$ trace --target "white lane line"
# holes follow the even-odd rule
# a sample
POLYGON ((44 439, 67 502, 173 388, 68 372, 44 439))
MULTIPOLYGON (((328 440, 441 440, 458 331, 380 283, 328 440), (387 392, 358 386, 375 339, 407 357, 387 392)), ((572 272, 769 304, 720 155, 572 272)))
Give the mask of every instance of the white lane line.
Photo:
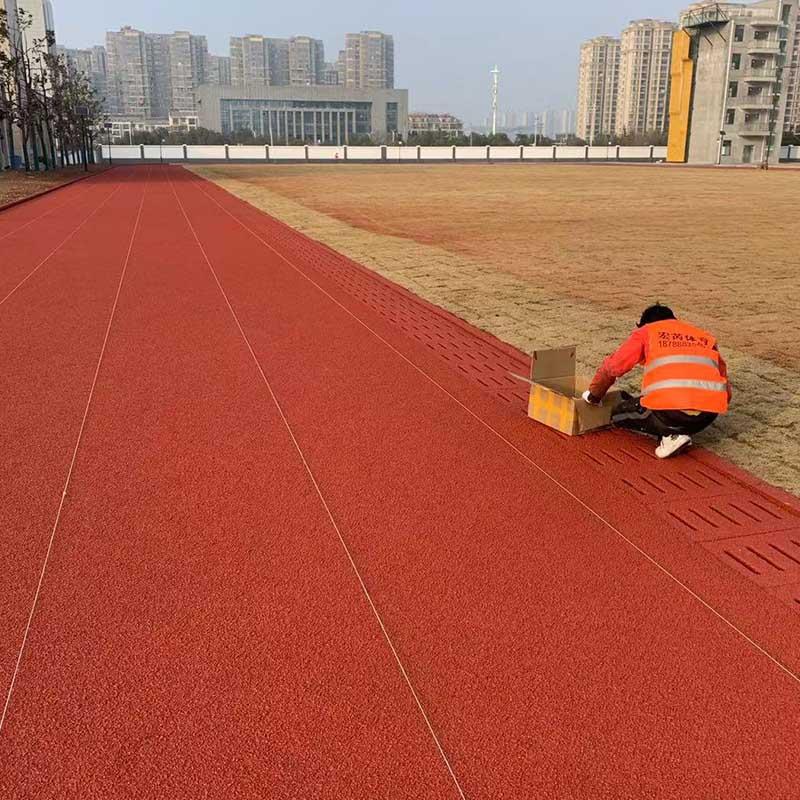
POLYGON ((569 489, 553 475, 534 461, 523 451, 467 406, 447 389, 362 320, 287 258, 227 209, 202 187, 198 186, 199 190, 255 238, 315 287, 393 352, 452 400, 468 414, 539 472, 575 501, 600 522, 727 626, 759 653, 764 656, 795 682, 800 683, 800 676, 788 666, 779 660, 681 580, 667 568, 628 537, 569 489))
POLYGON ((13 692, 20 669, 29 634, 43 584, 53 545, 73 473, 86 424, 114 318, 140 220, 149 181, 150 171, 148 175, 129 244, 97 363, 65 482, 45 555, 40 572, 39 579, 31 606, 11 681, 9 686, 0 720, 0 735, 7 717, 13 692))
POLYGON ((388 645, 401 674, 410 692, 461 799, 466 800, 464 792, 426 711, 392 640, 340 529, 324 496, 317 480, 301 448, 292 428, 228 297, 172 183, 170 179, 170 184, 186 221, 223 297, 236 325, 277 410, 309 478, 342 547, 364 595, 388 645))
POLYGON ((12 289, 0 300, 0 307, 20 288, 53 256, 99 211, 105 206, 121 187, 119 183, 101 202, 98 206, 94 209, 51 251, 12 289))

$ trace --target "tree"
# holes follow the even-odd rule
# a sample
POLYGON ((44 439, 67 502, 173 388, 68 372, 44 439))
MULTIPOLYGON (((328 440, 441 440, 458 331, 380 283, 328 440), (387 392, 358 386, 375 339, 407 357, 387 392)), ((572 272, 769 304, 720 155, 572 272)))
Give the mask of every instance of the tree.
POLYGON ((18 8, 11 19, 6 9, 0 9, 0 123, 5 131, 0 143, 4 147, 5 157, 11 164, 15 159, 14 132, 18 130, 22 146, 22 156, 26 169, 55 168, 58 156, 62 166, 78 157, 85 164, 94 161, 93 139, 102 118, 101 105, 86 76, 79 72, 63 58, 53 54, 54 34, 49 30, 43 38, 28 38, 33 20, 32 15, 18 8))

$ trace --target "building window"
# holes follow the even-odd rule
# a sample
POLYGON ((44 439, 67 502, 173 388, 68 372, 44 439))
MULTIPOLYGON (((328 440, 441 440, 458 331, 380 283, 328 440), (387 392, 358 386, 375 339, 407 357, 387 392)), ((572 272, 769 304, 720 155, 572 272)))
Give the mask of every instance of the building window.
POLYGON ((768 40, 769 36, 769 31, 763 30, 755 30, 753 34, 753 39, 756 41, 764 41, 768 40))
POLYGON ((731 65, 733 70, 739 70, 741 66, 741 53, 734 53, 732 56, 732 61, 731 65))
POLYGON ((748 87, 748 96, 753 97, 762 95, 763 91, 763 87, 759 85, 752 85, 748 87))
POLYGON ((398 130, 398 103, 394 102, 386 103, 386 129, 387 133, 396 133, 398 130))
POLYGON ((752 58, 750 66, 754 69, 762 69, 766 67, 766 60, 763 58, 752 58))
POLYGON ((792 6, 785 3, 782 8, 782 20, 785 25, 788 25, 791 16, 792 6))
POLYGON ((734 98, 738 96, 738 82, 734 81, 730 81, 728 89, 728 95, 730 98, 734 98))
POLYGON ((745 32, 744 26, 740 25, 735 25, 735 32, 734 39, 736 42, 740 42, 744 41, 744 30, 745 32))
POLYGON ((722 156, 730 156, 732 152, 732 140, 723 140, 722 147, 722 156))
POLYGON ((725 121, 727 125, 731 125, 735 123, 735 109, 728 109, 726 112, 726 116, 725 121))

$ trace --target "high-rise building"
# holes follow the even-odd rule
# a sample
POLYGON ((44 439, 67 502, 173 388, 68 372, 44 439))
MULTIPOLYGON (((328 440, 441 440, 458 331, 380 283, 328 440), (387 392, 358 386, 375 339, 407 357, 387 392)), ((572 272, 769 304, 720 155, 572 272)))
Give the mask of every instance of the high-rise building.
POLYGON ((337 81, 338 85, 345 86, 346 84, 346 50, 340 50, 336 61, 337 81))
POLYGON ((196 110, 195 92, 206 79, 206 63, 208 56, 206 38, 183 31, 167 34, 150 34, 124 26, 120 31, 107 32, 106 39, 108 87, 107 95, 109 111, 117 116, 133 120, 166 120, 172 115, 185 115, 196 110))
POLYGON ((90 50, 91 54, 90 63, 91 68, 90 77, 90 82, 97 96, 102 102, 104 106, 107 104, 108 88, 108 77, 107 54, 104 46, 100 45, 93 45, 90 50))
POLYGON ((394 44, 392 36, 376 31, 365 31, 358 33, 347 33, 345 39, 345 85, 349 88, 382 89, 394 87, 394 44))
POLYGON ((339 85, 339 72, 336 63, 326 62, 324 65, 322 75, 322 85, 339 85))
POLYGON ((6 0, 6 9, 11 11, 14 7, 30 16, 30 25, 24 33, 27 47, 31 46, 34 40, 46 40, 49 31, 55 35, 55 25, 52 5, 49 0, 6 0))
POLYGON ((296 36, 289 39, 289 83, 294 86, 313 85, 319 85, 323 83, 323 74, 325 65, 324 58, 324 46, 322 41, 305 36, 296 36))
POLYGON ((231 75, 232 85, 237 87, 260 86, 268 86, 270 82, 270 69, 266 38, 259 35, 247 35, 240 37, 232 37, 230 41, 231 75))
POLYGON ((134 120, 146 120, 152 118, 151 60, 146 33, 126 26, 117 31, 109 31, 106 35, 106 47, 108 67, 108 101, 109 111, 113 114, 134 120))
POLYGON ((151 108, 150 113, 151 118, 158 119, 166 119, 169 115, 172 103, 172 91, 170 45, 171 36, 167 34, 145 34, 147 69, 150 85, 151 108))
POLYGON ((213 85, 231 85, 232 81, 231 76, 231 60, 230 56, 208 55, 206 65, 205 78, 204 82, 213 85))
POLYGON ((269 72, 269 84, 273 86, 285 86, 290 85, 290 43, 289 39, 270 38, 265 39, 269 72))
POLYGON ((105 48, 101 46, 94 46, 90 48, 83 49, 67 48, 59 46, 55 48, 58 55, 62 55, 74 69, 84 74, 94 90, 97 97, 106 105, 107 85, 107 61, 105 48))
MULTIPOLYGON (((29 55, 36 42, 40 52, 55 53, 55 26, 52 6, 49 0, 0 0, 0 7, 4 8, 8 15, 9 32, 11 36, 16 36, 19 49, 17 53, 27 52, 29 55), (16 30, 16 16, 18 11, 27 16, 27 24, 24 30, 16 30)), ((33 76, 44 66, 39 64, 27 55, 33 76)))
POLYGON ((648 19, 632 21, 622 32, 620 42, 618 93, 615 124, 615 133, 620 134, 642 134, 652 131, 665 132, 668 122, 668 104, 672 37, 677 27, 674 23, 648 19))
POLYGON ((579 72, 577 122, 577 136, 589 142, 593 142, 597 135, 612 135, 616 128, 618 79, 620 56, 620 40, 609 36, 600 36, 584 42, 581 47, 579 72))
POLYGON ((232 37, 230 48, 232 85, 239 87, 281 86, 290 84, 290 40, 266 37, 259 35, 249 35, 241 37, 232 37))
POLYGON ((206 75, 208 56, 207 40, 205 36, 196 36, 186 32, 177 32, 170 35, 168 40, 169 52, 170 101, 169 112, 174 114, 196 111, 195 91, 206 80, 206 75))
POLYGON ((558 134, 574 135, 576 131, 576 112, 572 109, 564 109, 560 114, 560 127, 553 133, 558 134))
POLYGON ((695 3, 681 14, 681 30, 674 34, 668 156, 669 161, 712 164, 755 163, 775 163, 779 158, 780 142, 787 116, 791 67, 786 60, 794 53, 799 0, 763 0, 750 4, 695 3))

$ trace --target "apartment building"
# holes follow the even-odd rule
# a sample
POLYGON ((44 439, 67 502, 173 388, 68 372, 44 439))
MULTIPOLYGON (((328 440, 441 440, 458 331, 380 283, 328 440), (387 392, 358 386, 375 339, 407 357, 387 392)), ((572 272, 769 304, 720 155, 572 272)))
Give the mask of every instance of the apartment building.
POLYGON ((241 87, 269 85, 270 79, 269 58, 266 37, 258 35, 247 35, 239 37, 231 37, 230 42, 231 74, 231 82, 233 86, 241 87))
POLYGON ((339 85, 339 72, 337 63, 333 62, 326 62, 323 67, 321 84, 326 85, 339 85))
POLYGON ((344 64, 344 85, 348 88, 385 89, 394 87, 394 42, 392 36, 376 31, 363 31, 359 33, 348 33, 345 37, 344 64))
POLYGON ((410 112, 408 116, 408 135, 435 134, 443 134, 452 138, 456 138, 463 135, 464 125, 462 120, 449 113, 436 113, 410 112))
POLYGON ((108 110, 116 116, 137 120, 167 120, 171 113, 180 114, 194 113, 196 105, 196 90, 206 79, 208 52, 206 38, 183 31, 167 34, 150 34, 125 26, 119 31, 106 34, 108 110))
POLYGON ((337 80, 338 85, 344 86, 346 83, 346 50, 339 50, 336 64, 337 80))
POLYGON ((104 102, 107 95, 107 81, 108 75, 106 49, 102 46, 94 46, 90 48, 80 49, 57 46, 56 53, 64 57, 73 68, 86 76, 99 99, 104 102))
POLYGON ((128 25, 117 31, 109 31, 106 35, 106 46, 108 70, 108 109, 112 114, 134 120, 146 120, 152 118, 152 58, 146 34, 128 25))
POLYGON ((148 118, 163 119, 167 118, 171 109, 172 96, 170 46, 170 34, 145 34, 147 69, 148 77, 150 81, 150 113, 148 118))
POLYGON ((216 85, 231 85, 232 81, 231 74, 231 60, 230 56, 221 56, 209 54, 206 61, 205 83, 216 85))
POLYGON ((617 120, 617 104, 620 58, 620 39, 608 36, 600 36, 584 42, 581 46, 580 55, 576 128, 577 136, 592 143, 598 135, 610 135, 615 132, 617 120))
POLYGON ((195 91, 206 79, 209 55, 206 37, 194 35, 188 32, 182 31, 169 35, 168 40, 169 78, 169 94, 170 98, 168 114, 184 114, 195 111, 196 107, 195 91))
POLYGON ((272 38, 268 38, 265 40, 267 52, 267 59, 269 67, 269 81, 271 86, 285 86, 290 85, 291 80, 290 71, 290 53, 291 51, 290 40, 286 39, 272 38))
POLYGON ((666 131, 668 124, 668 105, 672 43, 674 33, 678 26, 672 23, 651 19, 634 20, 623 30, 620 39, 617 107, 614 130, 616 134, 643 134, 653 131, 666 131))
POLYGON ((52 5, 49 0, 5 0, 5 8, 9 13, 9 17, 13 16, 16 9, 30 15, 30 25, 24 33, 27 46, 31 46, 34 40, 45 40, 49 32, 55 33, 55 25, 52 5))
POLYGON ((325 65, 324 56, 324 46, 322 41, 305 36, 297 36, 289 39, 288 57, 289 61, 289 84, 295 86, 306 86, 322 84, 325 65))
POLYGON ((782 133, 786 122, 791 69, 790 58, 794 51, 798 12, 798 0, 763 0, 749 5, 726 3, 695 3, 681 14, 681 30, 675 36, 672 70, 672 93, 668 157, 670 161, 711 164, 756 163, 765 164, 778 162, 782 133))
MULTIPOLYGON (((260 35, 248 35, 241 37, 232 37, 230 41, 231 75, 231 84, 238 87, 284 86, 291 84, 291 40, 267 37, 260 35)), ((309 68, 315 62, 316 54, 312 60, 308 52, 313 47, 305 48, 303 42, 299 42, 294 51, 299 76, 305 77, 303 70, 306 62, 309 68)), ((308 37, 295 37, 300 41, 308 37)))

